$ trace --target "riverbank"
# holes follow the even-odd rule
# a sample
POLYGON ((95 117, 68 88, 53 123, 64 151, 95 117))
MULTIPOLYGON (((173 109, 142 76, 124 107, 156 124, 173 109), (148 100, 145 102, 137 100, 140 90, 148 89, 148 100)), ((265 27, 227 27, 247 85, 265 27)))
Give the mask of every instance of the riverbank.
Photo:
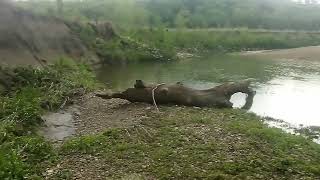
POLYGON ((320 45, 320 32, 303 30, 296 27, 292 29, 300 29, 300 31, 289 30, 271 30, 279 25, 264 27, 268 29, 259 29, 260 25, 254 26, 248 29, 247 25, 233 24, 217 22, 210 25, 188 25, 183 23, 179 26, 173 22, 161 24, 154 16, 141 25, 141 20, 147 20, 141 15, 145 13, 141 4, 131 4, 143 13, 133 17, 125 13, 127 8, 121 3, 113 3, 110 7, 116 6, 125 11, 116 15, 123 18, 110 18, 113 16, 105 16, 106 11, 102 11, 101 7, 106 7, 107 2, 99 3, 93 7, 94 2, 80 3, 64 3, 64 8, 72 9, 71 13, 54 11, 56 3, 46 2, 21 2, 13 3, 3 2, 2 18, 1 23, 8 25, 0 30, 0 54, 1 64, 10 65, 27 65, 42 66, 53 62, 61 56, 71 57, 82 62, 93 64, 124 65, 131 63, 150 62, 165 62, 183 59, 201 54, 208 51, 217 54, 222 54, 231 52, 293 48, 320 45), (119 22, 125 19, 130 20, 123 24, 119 26, 119 22), (15 21, 20 23, 11 23, 12 17, 16 17, 15 21), (222 27, 220 28, 203 28, 205 27, 222 27), (21 12, 16 16, 17 11, 21 12), (203 27, 198 29, 195 27, 203 27))
POLYGON ((289 49, 280 50, 276 50, 256 51, 251 51, 240 53, 240 55, 252 57, 254 57, 266 59, 283 59, 302 60, 312 60, 319 61, 320 59, 320 46, 308 46, 310 47, 305 47, 289 49))
POLYGON ((56 165, 46 170, 46 176, 50 179, 70 177, 80 179, 104 179, 105 177, 131 179, 174 179, 213 178, 227 179, 234 178, 238 179, 245 178, 264 179, 268 178, 279 179, 313 179, 319 177, 320 146, 302 137, 288 134, 279 129, 269 128, 265 125, 260 117, 240 110, 235 110, 168 106, 160 106, 161 113, 157 113, 152 105, 137 103, 131 103, 121 100, 103 100, 93 96, 88 96, 79 102, 81 111, 76 121, 77 133, 82 136, 73 138, 64 142, 59 151, 59 159, 56 165))
POLYGON ((61 60, 52 65, 48 66, 41 69, 29 67, 18 67, 14 68, 0 67, 0 147, 0 179, 41 179, 43 170, 57 159, 56 151, 51 142, 47 141, 41 136, 37 134, 37 129, 44 124, 42 117, 47 111, 55 111, 64 107, 72 103, 72 99, 81 95, 95 88, 97 84, 92 73, 89 70, 88 66, 77 64, 70 60, 61 60))
POLYGON ((320 42, 320 38, 319 34, 315 33, 314 34, 306 32, 274 31, 257 31, 245 29, 227 30, 214 30, 216 31, 197 29, 182 29, 184 28, 172 30, 166 29, 142 29, 130 34, 134 34, 134 38, 143 42, 151 42, 156 45, 162 45, 166 47, 171 47, 171 49, 178 49, 193 53, 208 51, 218 53, 226 53, 244 51, 264 50, 281 49, 293 48, 318 45, 320 42))
POLYGON ((162 28, 154 29, 139 29, 117 32, 114 30, 111 23, 100 24, 95 26, 82 23, 71 23, 69 27, 77 34, 87 47, 98 56, 102 64, 115 65, 122 65, 145 62, 170 62, 204 54, 209 52, 216 54, 225 54, 234 52, 268 50, 280 49, 297 48, 307 46, 314 46, 320 44, 320 34, 307 32, 275 31, 255 31, 240 29, 230 31, 218 30, 214 31, 197 29, 192 30, 182 29, 171 30, 162 28), (100 32, 94 29, 107 29, 106 32, 100 32), (108 34, 107 38, 104 34, 108 34), (112 36, 109 36, 111 31, 112 36))
POLYGON ((292 179, 316 179, 320 174, 320 146, 302 137, 288 134, 279 129, 269 128, 265 125, 260 117, 240 110, 199 108, 172 106, 160 106, 161 113, 157 113, 152 105, 137 103, 130 103, 119 99, 103 100, 89 93, 95 85, 94 75, 83 66, 61 62, 59 66, 44 70, 30 69, 20 70, 19 78, 28 75, 29 79, 24 79, 17 89, 8 95, 1 98, 0 145, 0 175, 1 179, 9 178, 16 179, 22 178, 75 179, 103 179, 107 178, 148 179, 171 179, 218 178, 222 179, 239 178, 248 178, 263 179, 271 177, 275 179, 283 178, 292 179), (74 137, 65 139, 54 147, 50 140, 46 140, 35 133, 38 126, 42 124, 40 116, 49 110, 54 111, 69 104, 78 108, 77 113, 72 114, 74 120, 75 132, 74 137), (45 80, 51 78, 50 84, 45 80), (80 82, 79 76, 83 77, 80 82))
POLYGON ((3 23, 9 26, 1 30, 0 43, 0 54, 1 64, 14 66, 17 65, 23 65, 44 66, 53 62, 60 57, 71 57, 77 60, 91 64, 124 65, 131 63, 152 62, 170 62, 194 56, 200 55, 206 52, 221 54, 233 52, 293 48, 308 46, 312 46, 320 44, 320 34, 306 31, 266 31, 247 29, 192 29, 180 28, 176 29, 156 28, 148 28, 140 27, 124 29, 115 29, 112 23, 107 21, 103 21, 95 23, 91 21, 77 20, 67 20, 62 17, 58 18, 52 15, 41 15, 23 10, 9 3, 3 3, 3 7, 7 7, 8 11, 3 14, 3 23), (15 11, 19 11, 23 12, 19 16, 23 23, 13 24, 8 23, 15 11), (55 26, 46 25, 47 21, 55 26), (47 27, 50 27, 50 33, 47 33, 47 27), (34 23, 34 27, 29 25, 34 23), (21 32, 16 30, 21 28, 21 32), (24 27, 20 24, 26 24, 24 27))

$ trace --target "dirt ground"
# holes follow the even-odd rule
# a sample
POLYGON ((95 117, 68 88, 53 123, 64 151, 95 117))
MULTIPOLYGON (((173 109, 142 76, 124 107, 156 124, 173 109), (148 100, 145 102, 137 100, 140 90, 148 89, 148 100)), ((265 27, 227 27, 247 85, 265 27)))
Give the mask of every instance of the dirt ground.
MULTIPOLYGON (((155 111, 154 107, 151 105, 143 103, 131 103, 125 100, 119 99, 109 99, 107 100, 97 97, 92 93, 86 95, 75 101, 73 106, 66 108, 69 109, 76 109, 76 111, 72 111, 75 131, 74 137, 78 136, 98 134, 105 131, 110 128, 133 128, 139 125, 142 119, 148 118, 147 113, 155 111)), ((107 177, 108 171, 113 168, 105 162, 107 160, 99 158, 99 153, 96 156, 79 154, 65 157, 56 167, 51 167, 45 173, 47 177, 46 179, 56 179, 51 177, 51 174, 58 171, 63 173, 63 169, 67 168, 69 173, 73 174, 71 179, 83 179, 87 180, 94 179, 104 179, 107 177)), ((127 179, 141 179, 140 175, 128 174, 128 178, 124 175, 127 179)), ((71 136, 65 138, 65 140, 73 137, 71 136)), ((67 109, 66 111, 70 113, 67 109)))
POLYGON ((59 144, 68 139, 77 136, 97 134, 103 132, 109 128, 131 128, 140 123, 141 119, 147 118, 146 113, 149 111, 154 111, 154 109, 151 105, 143 103, 131 103, 128 101, 120 99, 112 99, 106 100, 95 96, 94 93, 90 93, 83 96, 78 99, 74 100, 73 104, 62 109, 57 112, 51 112, 46 114, 42 117, 44 120, 44 126, 39 129, 38 133, 53 142, 57 142, 59 144))
POLYGON ((107 100, 94 96, 94 94, 88 94, 83 97, 77 102, 79 113, 75 115, 75 119, 76 135, 81 135, 96 134, 105 130, 109 128, 129 128, 139 123, 142 118, 146 118, 146 111, 152 111, 153 109, 152 105, 141 103, 131 103, 125 100, 117 99, 109 99, 107 100))

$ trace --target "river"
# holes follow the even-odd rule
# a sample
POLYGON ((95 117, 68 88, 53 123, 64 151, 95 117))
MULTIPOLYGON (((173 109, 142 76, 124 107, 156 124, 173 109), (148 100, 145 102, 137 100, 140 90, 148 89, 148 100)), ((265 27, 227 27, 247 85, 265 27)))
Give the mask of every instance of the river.
MULTIPOLYGON (((98 70, 98 78, 102 81, 108 84, 110 88, 116 91, 132 87, 136 79, 141 79, 147 82, 158 83, 169 83, 182 82, 188 86, 199 89, 205 89, 229 81, 237 81, 249 78, 255 79, 252 85, 257 92, 253 105, 250 111, 262 116, 265 116, 283 120, 294 126, 320 126, 320 56, 319 61, 301 60, 257 58, 255 57, 246 57, 238 55, 206 55, 199 58, 193 58, 175 62, 163 63, 141 63, 118 67, 110 66, 103 67, 98 70)), ((232 98, 235 108, 244 104, 245 95, 241 94, 235 94, 232 98)))

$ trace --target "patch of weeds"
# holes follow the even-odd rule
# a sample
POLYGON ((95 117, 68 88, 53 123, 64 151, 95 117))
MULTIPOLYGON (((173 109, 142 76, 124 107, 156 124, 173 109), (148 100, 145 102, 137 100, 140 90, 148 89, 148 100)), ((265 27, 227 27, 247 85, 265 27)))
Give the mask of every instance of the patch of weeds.
POLYGON ((0 98, 1 105, 0 108, 0 118, 2 121, 13 122, 17 124, 19 124, 19 126, 28 127, 34 126, 42 122, 40 115, 42 111, 41 106, 40 108, 41 100, 41 93, 39 89, 36 89, 31 87, 28 87, 21 89, 15 93, 12 97, 4 97, 0 98))
POLYGON ((275 168, 275 171, 282 172, 284 171, 289 174, 293 173, 294 169, 299 169, 308 172, 308 173, 319 174, 320 149, 320 146, 305 138, 301 136, 298 136, 286 133, 280 129, 274 128, 269 128, 262 122, 258 116, 253 116, 249 114, 238 114, 237 118, 233 118, 226 122, 225 128, 235 132, 242 133, 249 137, 251 142, 260 142, 257 144, 264 144, 265 149, 264 150, 268 152, 273 156, 271 160, 274 164, 269 166, 275 168))
POLYGON ((42 173, 45 168, 55 161, 57 157, 51 144, 41 137, 35 134, 35 128, 42 123, 41 115, 47 110, 57 110, 65 100, 81 94, 96 88, 97 84, 92 73, 87 66, 78 64, 66 59, 62 59, 55 64, 40 69, 31 67, 20 67, 12 69, 4 69, 10 73, 10 82, 5 84, 12 85, 6 89, 7 91, 0 96, 0 179, 42 179, 42 173))
POLYGON ((103 150, 107 146, 114 144, 116 144, 115 140, 119 140, 123 135, 122 134, 123 130, 114 129, 112 130, 106 131, 105 133, 98 135, 90 135, 79 137, 66 141, 63 145, 61 149, 61 152, 66 154, 75 152, 86 153, 92 154, 103 150))
POLYGON ((23 136, 21 137, 14 137, 8 138, 0 144, 0 179, 27 179, 32 177, 32 179, 41 179, 42 172, 50 163, 54 162, 56 156, 50 143, 45 141, 43 138, 36 136, 23 136))

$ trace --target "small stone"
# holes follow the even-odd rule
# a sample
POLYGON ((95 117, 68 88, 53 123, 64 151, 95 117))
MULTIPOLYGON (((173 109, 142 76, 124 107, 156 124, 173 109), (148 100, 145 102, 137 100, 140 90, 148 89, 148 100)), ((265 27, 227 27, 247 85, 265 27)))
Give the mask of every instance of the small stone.
POLYGON ((79 112, 74 112, 74 116, 80 116, 82 114, 79 112))
POLYGON ((49 169, 48 171, 47 169, 47 175, 52 175, 54 171, 53 169, 49 169))

